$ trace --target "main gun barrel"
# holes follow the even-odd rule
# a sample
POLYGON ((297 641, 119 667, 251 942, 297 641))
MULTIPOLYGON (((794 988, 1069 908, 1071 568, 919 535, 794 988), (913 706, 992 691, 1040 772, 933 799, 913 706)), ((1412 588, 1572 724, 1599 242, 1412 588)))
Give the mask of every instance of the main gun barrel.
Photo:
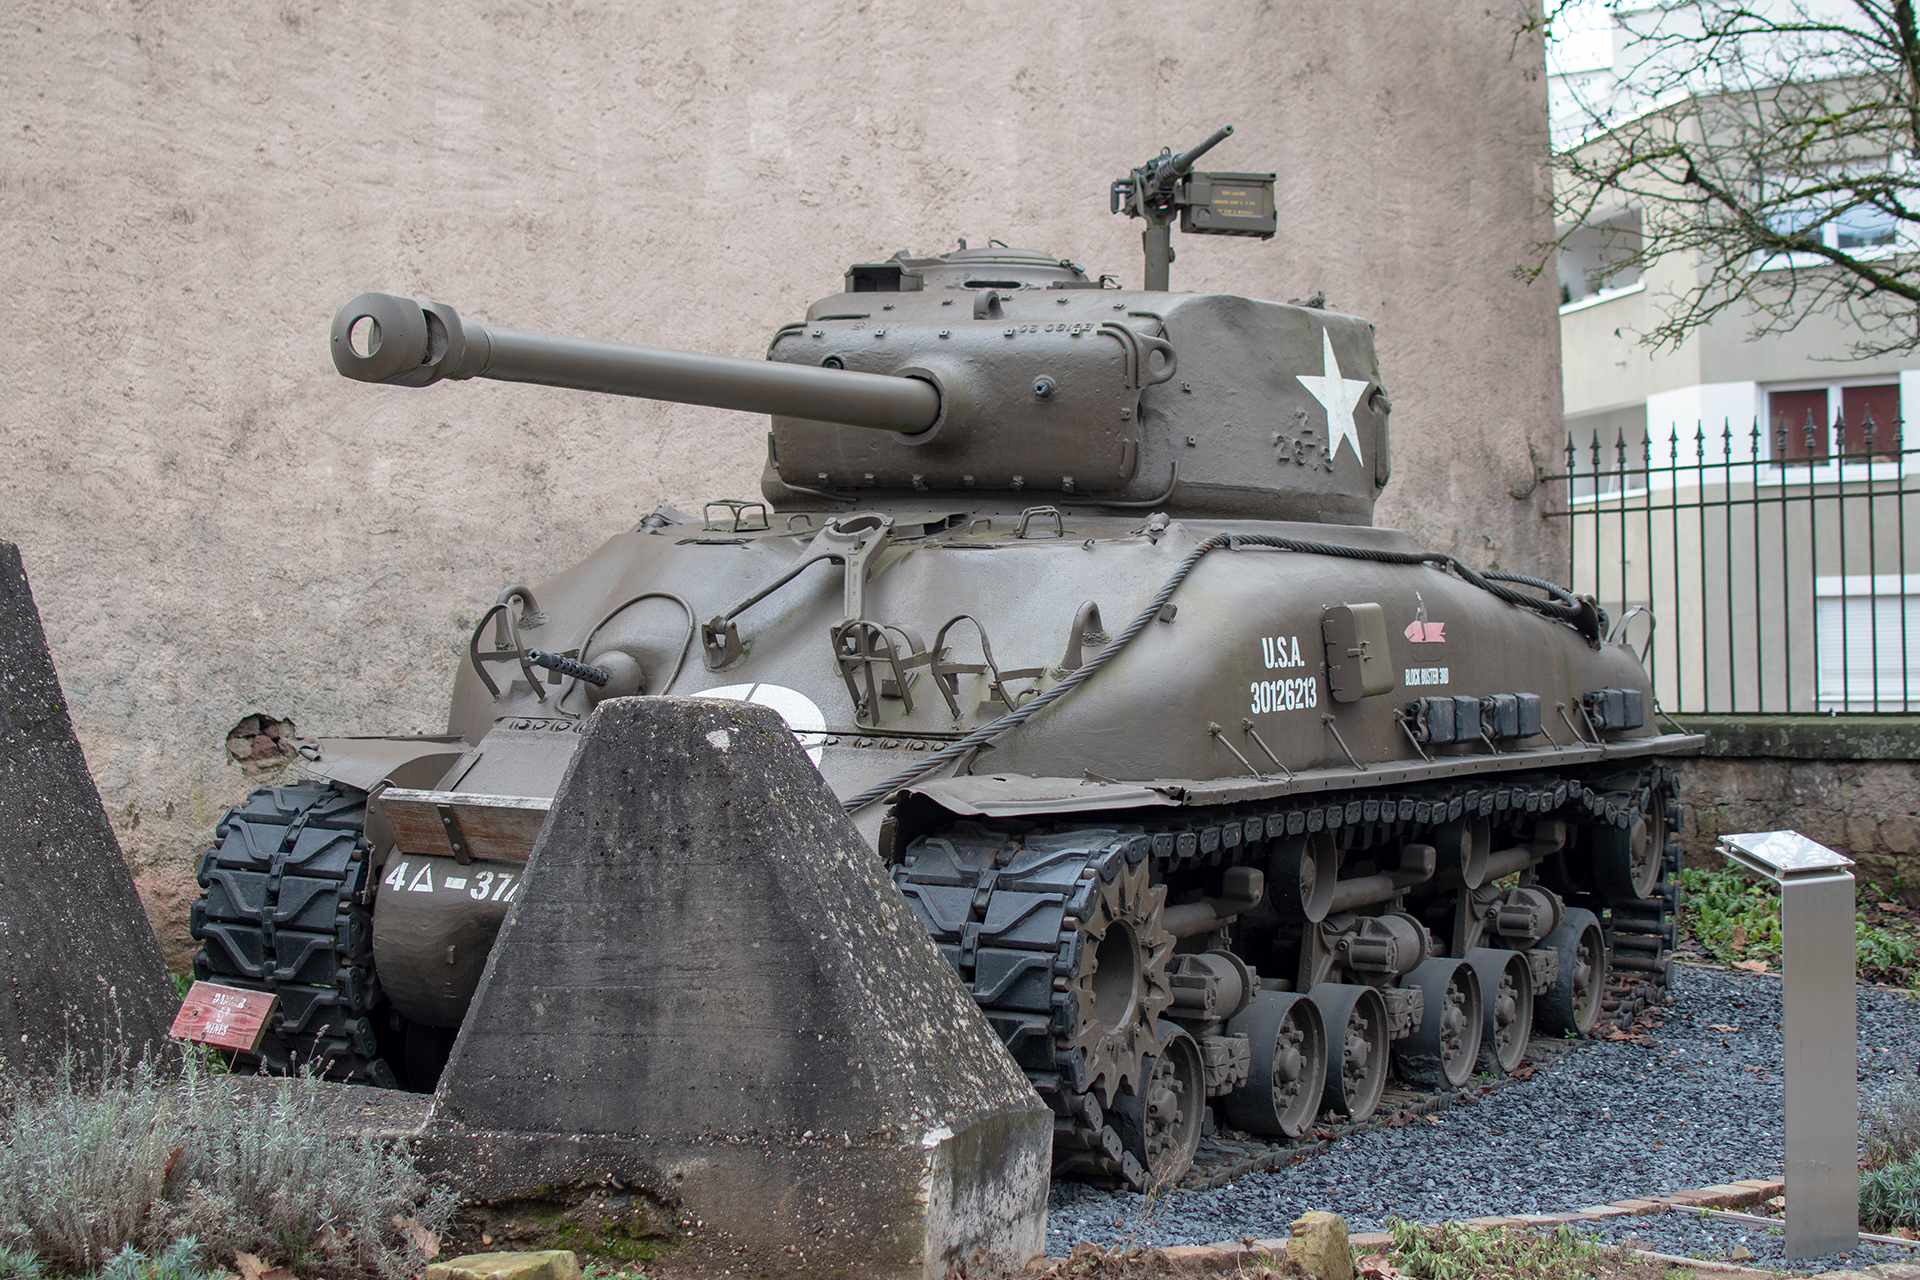
POLYGON ((465 320, 446 304, 366 292, 341 307, 333 321, 330 346, 337 371, 355 380, 421 387, 440 380, 481 377, 823 421, 912 434, 930 428, 941 413, 940 394, 931 382, 914 378, 638 346, 499 328, 465 320))

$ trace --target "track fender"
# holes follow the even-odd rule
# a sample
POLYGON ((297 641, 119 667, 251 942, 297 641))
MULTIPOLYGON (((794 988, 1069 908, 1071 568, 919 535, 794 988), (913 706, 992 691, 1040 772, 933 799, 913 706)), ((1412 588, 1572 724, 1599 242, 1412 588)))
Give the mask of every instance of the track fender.
POLYGON ((405 787, 429 787, 439 780, 466 751, 464 740, 454 736, 321 738, 302 745, 310 773, 368 792, 384 781, 405 787))

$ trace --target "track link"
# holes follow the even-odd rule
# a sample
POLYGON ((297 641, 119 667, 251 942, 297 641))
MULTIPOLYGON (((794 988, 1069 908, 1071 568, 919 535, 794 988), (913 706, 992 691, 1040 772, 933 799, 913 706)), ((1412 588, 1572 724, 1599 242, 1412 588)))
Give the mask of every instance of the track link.
POLYGON ((312 1067, 329 1079, 394 1088, 399 1079, 381 1054, 371 1014, 382 1001, 372 965, 370 916, 365 904, 367 853, 364 793, 335 783, 307 781, 258 789, 228 813, 216 829, 216 844, 203 854, 197 878, 203 892, 191 911, 191 933, 202 944, 193 961, 195 978, 278 995, 279 1004, 257 1054, 236 1056, 235 1069, 278 1074, 312 1067))

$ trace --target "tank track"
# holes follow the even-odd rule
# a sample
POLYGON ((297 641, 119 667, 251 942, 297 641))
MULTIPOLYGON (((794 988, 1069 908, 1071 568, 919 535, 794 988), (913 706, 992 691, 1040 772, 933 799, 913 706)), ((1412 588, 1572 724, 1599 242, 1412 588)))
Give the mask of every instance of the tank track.
MULTIPOLYGON (((893 867, 894 880, 1055 1116, 1054 1173, 1141 1190, 1150 1179, 1113 1124, 1076 1058, 1076 1009, 1068 996, 1086 944, 1068 893, 1072 886, 1115 879, 1127 867, 1150 865, 1156 883, 1181 870, 1237 865, 1245 851, 1281 836, 1335 830, 1345 849, 1366 849, 1420 840, 1441 824, 1474 814, 1514 829, 1546 817, 1626 833, 1638 813, 1659 843, 1657 882, 1646 898, 1613 898, 1593 887, 1592 868, 1541 876, 1571 906, 1585 906, 1600 918, 1610 963, 1602 1020, 1624 1028, 1641 1009, 1665 1002, 1679 905, 1680 814, 1674 771, 1659 763, 1626 762, 1612 770, 1398 788, 1376 794, 1189 810, 1177 821, 1141 827, 1135 814, 1087 815, 1085 827, 1033 830, 1025 841, 1079 852, 1046 881, 1021 873, 1021 862, 996 869, 993 854, 1006 835, 967 823, 913 844, 913 858, 893 867)), ((1240 1172, 1311 1154, 1312 1134, 1336 1134, 1385 1121, 1364 1121, 1314 1129, 1297 1141, 1207 1141, 1218 1155, 1199 1159, 1175 1186, 1215 1186, 1240 1172)), ((1399 1111, 1416 1115, 1451 1103, 1454 1093, 1412 1091, 1393 1083, 1388 1094, 1399 1111)))
POLYGON ((1648 898, 1612 900, 1594 894, 1568 898, 1599 913, 1604 904, 1603 935, 1607 939, 1612 972, 1603 1006, 1609 1018, 1623 1028, 1636 1014, 1649 1006, 1666 1002, 1682 903, 1682 891, 1677 879, 1684 857, 1678 835, 1683 817, 1671 769, 1662 769, 1663 776, 1651 780, 1652 787, 1664 789, 1666 796, 1660 878, 1648 898))
POLYGON ((279 1074, 310 1068, 333 1080, 396 1088, 399 1078, 382 1056, 371 1013, 383 1002, 372 965, 370 915, 366 905, 368 843, 364 835, 366 795, 336 783, 306 781, 257 789, 226 815, 216 830, 216 844, 203 854, 197 878, 203 892, 191 909, 191 935, 202 943, 192 962, 195 978, 278 995, 279 1004, 256 1055, 236 1055, 236 1070, 279 1074))
POLYGON ((1166 891, 1148 881, 1149 838, 1105 828, 1029 835, 1022 850, 1003 866, 996 857, 1009 845, 1006 835, 960 830, 923 842, 912 865, 894 867, 894 880, 1016 1061, 1055 1111, 1055 1171, 1115 1176, 1131 1185, 1144 1185, 1147 1173, 1104 1112, 1122 1087, 1139 1092, 1141 1057, 1158 1051, 1157 1017, 1173 1002, 1167 971, 1171 937, 1145 935, 1166 891), (1116 946, 1137 947, 1144 990, 1124 1024, 1101 1026, 1101 994, 1090 979, 1110 935, 1116 946))

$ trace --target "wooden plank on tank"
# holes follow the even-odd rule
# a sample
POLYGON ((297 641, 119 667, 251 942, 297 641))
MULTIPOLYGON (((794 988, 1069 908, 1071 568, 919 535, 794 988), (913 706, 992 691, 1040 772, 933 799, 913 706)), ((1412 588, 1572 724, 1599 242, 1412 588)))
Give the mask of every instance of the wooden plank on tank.
POLYGON ((393 829, 397 850, 407 854, 455 858, 459 861, 526 861, 552 802, 546 797, 518 797, 389 787, 371 798, 370 804, 385 814, 393 829))

